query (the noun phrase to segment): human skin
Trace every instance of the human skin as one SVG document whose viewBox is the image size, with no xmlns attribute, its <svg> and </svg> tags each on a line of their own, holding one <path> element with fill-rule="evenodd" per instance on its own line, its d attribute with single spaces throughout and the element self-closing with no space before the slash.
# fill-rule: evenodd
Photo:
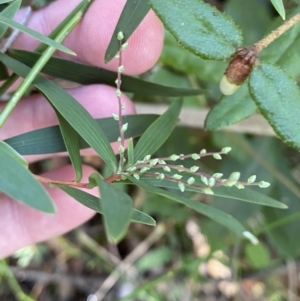
<svg viewBox="0 0 300 301">
<path fill-rule="evenodd" d="M 45 240 L 67 232 L 81 224 L 93 216 L 94 212 L 80 204 L 59 189 L 53 188 L 46 188 L 56 205 L 57 211 L 54 215 L 45 214 L 28 207 L 2 194 L 0 198 L 0 259 L 8 256 L 17 250 L 27 245 Z M 64 58 L 71 59 L 112 70 L 116 70 L 118 62 L 114 60 L 108 64 L 104 64 L 104 54 L 126 0 L 94 0 L 81 22 L 65 40 L 64 45 L 73 50 L 77 54 L 76 58 L 60 53 L 55 54 Z M 129 45 L 123 55 L 123 63 L 126 74 L 135 75 L 146 71 L 154 65 L 160 55 L 163 43 L 163 26 L 153 12 L 149 13 L 128 41 Z M 56 116 L 47 101 L 41 95 L 35 95 L 26 98 L 19 103 L 5 124 L 0 130 L 0 136 L 1 140 L 26 132 L 57 124 Z M 78 87 L 67 91 L 82 104 L 94 118 L 109 117 L 114 113 L 118 112 L 118 106 L 114 88 L 100 84 Z M 44 34 L 48 35 L 67 15 L 80 1 L 76 0 L 58 0 L 36 12 L 32 15 L 26 25 Z M 72 180 L 76 177 L 70 164 L 48 172 L 42 175 L 57 180 Z M 14 48 L 33 50 L 38 45 L 37 41 L 25 35 L 20 35 L 13 45 Z M 135 108 L 130 100 L 124 94 L 121 99 L 125 104 L 124 114 L 135 114 Z M 82 181 L 86 182 L 90 173 L 94 171 L 90 166 L 83 166 L 83 176 Z M 29 162 L 40 160 L 42 156 L 28 156 L 24 158 Z M 93 189 L 88 192 L 97 196 L 97 189 Z M 93 150 L 86 150 L 83 154 L 94 154 Z M 113 144 L 113 149 L 117 150 L 117 144 Z M 16 18 L 21 18 L 22 12 Z M 0 105 L 1 110 L 4 105 Z"/>
</svg>

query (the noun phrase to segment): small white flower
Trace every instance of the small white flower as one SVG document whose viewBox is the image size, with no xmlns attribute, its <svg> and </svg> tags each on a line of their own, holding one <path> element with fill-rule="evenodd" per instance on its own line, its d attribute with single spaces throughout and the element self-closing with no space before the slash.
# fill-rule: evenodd
<svg viewBox="0 0 300 301">
<path fill-rule="evenodd" d="M 219 179 L 224 175 L 222 173 L 216 173 L 211 176 L 217 179 Z"/>
<path fill-rule="evenodd" d="M 233 149 L 230 147 L 225 147 L 222 149 L 222 153 L 227 154 Z"/>
<path fill-rule="evenodd" d="M 117 38 L 119 41 L 120 41 L 124 39 L 124 35 L 122 31 L 120 31 L 119 33 L 118 31 Z"/>
<path fill-rule="evenodd" d="M 189 169 L 190 171 L 190 172 L 194 173 L 198 171 L 199 167 L 197 166 L 193 166 Z"/>
<path fill-rule="evenodd" d="M 201 181 L 206 185 L 208 185 L 208 181 L 207 177 L 206 177 L 202 175 L 201 176 Z"/>
<path fill-rule="evenodd" d="M 254 183 L 256 179 L 256 175 L 254 175 L 250 176 L 247 180 L 247 183 L 250 184 Z"/>
<path fill-rule="evenodd" d="M 191 178 L 188 178 L 187 182 L 189 185 L 193 185 L 195 182 L 195 178 L 193 177 L 189 177 Z"/>
<path fill-rule="evenodd" d="M 270 186 L 270 183 L 264 181 L 260 181 L 258 186 L 261 188 L 266 188 Z"/>
<path fill-rule="evenodd" d="M 140 175 L 136 173 L 134 173 L 133 176 L 135 178 L 138 180 L 140 179 Z"/>
<path fill-rule="evenodd" d="M 220 154 L 216 153 L 215 153 L 212 155 L 214 159 L 218 160 L 222 160 L 222 158 Z"/>
<path fill-rule="evenodd" d="M 169 159 L 171 161 L 175 161 L 179 159 L 179 156 L 175 154 L 174 154 L 170 156 Z"/>
<path fill-rule="evenodd" d="M 122 93 L 121 92 L 118 88 L 116 91 L 116 95 L 119 99 L 120 98 Z"/>
<path fill-rule="evenodd" d="M 114 120 L 119 121 L 119 115 L 113 113 L 112 115 L 114 119 Z"/>
<path fill-rule="evenodd" d="M 185 187 L 184 183 L 180 182 L 178 182 L 178 186 L 181 192 L 184 192 L 185 191 Z"/>
<path fill-rule="evenodd" d="M 182 177 L 182 175 L 176 174 L 175 173 L 172 177 L 175 179 L 176 179 L 180 180 Z"/>
<path fill-rule="evenodd" d="M 122 65 L 118 67 L 118 70 L 117 68 L 118 73 L 122 73 L 124 70 L 124 66 Z"/>
<path fill-rule="evenodd" d="M 229 179 L 233 181 L 238 181 L 240 177 L 241 173 L 240 175 L 240 172 L 234 172 L 230 174 Z"/>
<path fill-rule="evenodd" d="M 201 157 L 197 154 L 195 153 L 191 155 L 191 158 L 194 160 L 199 160 Z"/>
<path fill-rule="evenodd" d="M 162 167 L 164 171 L 169 172 L 171 171 L 170 167 L 168 166 L 164 166 Z"/>
<path fill-rule="evenodd" d="M 155 166 L 158 162 L 158 160 L 159 159 L 155 158 L 151 160 L 149 164 L 150 166 L 151 167 Z"/>
<path fill-rule="evenodd" d="M 128 123 L 124 123 L 126 124 L 123 124 L 121 128 L 121 132 L 125 132 L 128 128 Z"/>
</svg>

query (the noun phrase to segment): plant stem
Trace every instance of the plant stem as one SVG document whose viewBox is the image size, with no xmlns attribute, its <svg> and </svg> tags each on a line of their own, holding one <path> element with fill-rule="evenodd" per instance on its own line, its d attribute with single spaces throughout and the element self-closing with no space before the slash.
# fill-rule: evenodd
<svg viewBox="0 0 300 301">
<path fill-rule="evenodd" d="M 300 20 L 300 13 L 295 14 L 293 17 L 286 21 L 280 26 L 274 30 L 269 34 L 265 37 L 256 43 L 254 45 L 259 53 L 261 51 L 265 48 L 271 43 L 275 40 L 292 27 L 297 24 Z"/>
<path fill-rule="evenodd" d="M 0 263 L 0 275 L 2 279 L 3 275 L 6 279 L 10 288 L 12 292 L 15 296 L 17 301 L 36 301 L 24 293 L 18 282 L 11 271 L 5 260 L 1 260 Z"/>
<path fill-rule="evenodd" d="M 120 40 L 119 43 L 120 43 L 119 58 L 119 62 L 117 76 L 117 92 L 120 92 L 120 94 L 117 93 L 117 96 L 119 108 L 118 117 L 119 117 L 118 124 L 119 122 L 120 142 L 120 146 L 123 151 L 120 151 L 120 156 L 118 172 L 121 172 L 124 164 L 124 154 L 125 142 L 125 138 L 124 131 L 122 131 L 123 123 L 122 110 L 123 110 L 122 106 L 121 93 L 121 73 L 120 69 L 122 66 L 122 50 L 121 48 L 122 44 L 122 40 Z"/>
</svg>

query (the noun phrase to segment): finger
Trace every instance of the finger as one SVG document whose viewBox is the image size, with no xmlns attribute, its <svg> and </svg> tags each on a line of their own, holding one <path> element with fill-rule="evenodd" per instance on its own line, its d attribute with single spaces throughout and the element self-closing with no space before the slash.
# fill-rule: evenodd
<svg viewBox="0 0 300 301">
<path fill-rule="evenodd" d="M 24 133 L 45 127 L 56 125 L 58 122 L 54 110 L 42 95 L 36 94 L 28 97 L 21 101 L 16 107 L 4 125 L 0 130 L 0 140 L 2 140 Z M 118 102 L 116 97 L 114 88 L 104 85 L 91 85 L 87 86 L 83 86 L 71 89 L 67 91 L 95 118 L 111 117 L 113 113 L 118 115 Z M 125 109 L 121 112 L 125 115 L 135 114 L 135 110 L 133 104 L 125 94 L 122 94 L 122 101 L 125 105 Z M 49 155 L 35 155 L 33 156 L 27 156 L 25 158 L 28 162 L 32 162 L 49 157 Z M 92 149 L 82 151 L 82 155 L 91 155 L 96 154 Z M 111 144 L 116 154 L 120 143 Z M 0 110 L 2 109 L 3 105 L 0 105 Z"/>
<path fill-rule="evenodd" d="M 112 70 L 116 70 L 117 66 L 117 60 L 112 60 L 107 66 L 104 62 L 104 55 L 126 0 L 95 0 L 90 6 L 81 22 L 71 33 L 64 42 L 66 46 L 75 51 L 80 61 L 108 69 Z M 137 74 L 145 72 L 153 66 L 157 60 L 161 52 L 163 43 L 163 28 L 161 22 L 151 10 L 137 29 L 129 39 L 129 45 L 123 55 L 123 62 L 125 66 L 125 72 L 128 74 Z M 66 17 L 79 2 L 79 0 L 58 0 L 34 13 L 28 21 L 27 26 L 47 35 Z M 23 34 L 21 34 L 12 47 L 23 49 L 33 50 L 38 46 L 39 42 Z M 59 53 L 60 56 L 66 57 L 65 54 Z M 21 19 L 21 12 L 17 18 Z"/>
<path fill-rule="evenodd" d="M 0 258 L 6 257 L 21 248 L 27 245 L 46 240 L 50 238 L 67 232 L 83 223 L 94 215 L 94 212 L 76 201 L 58 188 L 47 188 L 48 192 L 55 203 L 58 211 L 52 215 L 43 213 L 11 199 L 7 196 L 1 195 L 0 202 L 0 210 L 1 214 L 0 225 Z M 75 177 L 71 166 L 66 166 L 44 174 L 45 177 L 61 180 L 69 180 Z M 95 170 L 90 167 L 84 165 L 83 172 L 83 182 L 88 182 L 88 176 Z M 94 195 L 98 195 L 98 188 L 86 191 Z"/>
<path fill-rule="evenodd" d="M 53 109 L 43 96 L 39 94 L 34 94 L 22 100 L 16 107 L 4 125 L 0 130 L 0 139 L 2 140 L 24 133 L 38 129 L 58 124 L 57 118 Z M 95 118 L 111 117 L 113 113 L 118 114 L 118 100 L 117 100 L 114 88 L 104 85 L 88 85 L 66 90 Z M 124 115 L 134 114 L 135 110 L 133 104 L 125 94 L 122 94 L 122 102 L 125 103 L 125 109 L 122 111 Z M 0 110 L 5 106 L 1 103 Z M 61 99 L 62 103 L 65 100 Z"/>
</svg>

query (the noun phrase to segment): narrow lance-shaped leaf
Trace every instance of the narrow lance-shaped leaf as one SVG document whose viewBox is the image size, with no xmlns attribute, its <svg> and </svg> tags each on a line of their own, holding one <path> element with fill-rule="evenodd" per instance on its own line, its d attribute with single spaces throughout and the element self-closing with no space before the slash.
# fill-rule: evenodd
<svg viewBox="0 0 300 301">
<path fill-rule="evenodd" d="M 67 151 L 59 126 L 52 126 L 50 127 L 44 128 L 25 133 L 5 140 L 5 142 L 22 155 L 33 155 L 55 153 Z M 158 115 L 146 114 L 142 114 L 140 115 L 131 115 L 123 116 L 124 123 L 128 123 L 131 125 L 125 133 L 125 138 L 133 137 L 137 137 L 143 134 L 148 127 L 158 118 Z M 116 142 L 119 136 L 119 129 L 118 125 L 112 117 L 108 118 L 104 118 L 95 120 L 102 129 L 110 142 Z M 90 147 L 80 136 L 79 141 L 80 149 L 82 149 Z"/>
<path fill-rule="evenodd" d="M 101 83 L 115 87 L 115 81 L 118 73 L 96 67 L 54 57 L 52 57 L 47 63 L 42 71 L 49 75 L 84 85 L 90 84 Z M 171 87 L 157 84 L 122 74 L 122 91 L 126 92 L 130 92 L 142 95 L 153 95 L 173 97 L 197 95 L 203 93 L 201 90 L 195 89 L 190 89 Z M 40 54 L 32 52 L 28 52 L 19 50 L 9 50 L 8 54 L 12 57 L 16 59 L 30 67 L 32 67 L 39 58 Z"/>
<path fill-rule="evenodd" d="M 19 9 L 21 4 L 21 0 L 17 0 L 8 5 L 6 8 L 1 11 L 0 15 L 1 15 L 8 18 L 12 19 L 16 13 Z M 8 29 L 8 25 L 2 24 L 0 24 L 0 37 L 1 39 L 7 30 Z"/>
<path fill-rule="evenodd" d="M 101 199 L 84 191 L 68 186 L 58 185 L 59 188 L 75 199 L 80 203 L 89 208 L 101 214 L 103 214 L 103 210 L 101 204 Z M 152 226 L 155 226 L 156 224 L 155 220 L 150 216 L 145 213 L 133 208 L 131 219 L 132 222 L 139 223 Z"/>
<path fill-rule="evenodd" d="M 228 198 L 237 200 L 256 204 L 266 206 L 283 209 L 286 209 L 287 207 L 285 204 L 274 199 L 253 189 L 247 187 L 244 189 L 238 189 L 234 187 L 213 187 L 212 190 L 214 196 Z M 175 182 L 171 182 L 165 179 L 161 180 L 153 178 L 145 177 L 143 175 L 140 179 L 150 185 L 162 187 L 172 189 L 178 190 L 178 184 Z M 199 187 L 192 186 L 186 185 L 185 188 L 186 191 L 193 191 L 199 193 L 205 194 L 205 191 Z M 196 184 L 200 184 L 200 181 L 196 175 L 193 176 L 196 178 Z M 187 177 L 181 178 L 187 180 Z"/>
<path fill-rule="evenodd" d="M 210 218 L 226 227 L 239 235 L 247 238 L 251 240 L 254 244 L 258 243 L 257 239 L 242 226 L 238 221 L 228 214 L 208 205 L 186 198 L 177 194 L 173 194 L 172 192 L 163 190 L 157 187 L 155 187 L 146 183 L 141 180 L 137 180 L 132 177 L 128 177 L 131 182 L 140 187 L 152 193 L 157 194 L 162 196 L 173 200 L 179 203 L 183 204 L 192 209 Z"/>
<path fill-rule="evenodd" d="M 16 154 L 11 151 L 10 147 L 5 144 L 4 142 L 0 141 L 0 191 L 6 194 L 14 199 L 23 203 L 38 210 L 49 213 L 55 213 L 55 208 L 49 196 L 42 185 L 34 178 L 30 171 L 21 164 L 18 157 L 16 157 Z"/>
<path fill-rule="evenodd" d="M 191 0 L 187 1 L 177 0 L 170 0 L 166 1 L 156 0 L 149 0 L 150 5 L 164 24 L 165 26 L 180 44 L 195 54 L 207 59 L 222 60 L 230 57 L 235 52 L 236 48 L 242 44 L 242 36 L 240 30 L 230 17 L 222 13 L 215 8 L 201 0 Z"/>
<path fill-rule="evenodd" d="M 74 129 L 66 120 L 57 110 L 55 110 L 59 123 L 59 127 L 61 131 L 63 139 L 71 161 L 73 167 L 76 175 L 76 181 L 78 182 L 81 180 L 82 176 L 82 165 L 80 153 L 79 136 L 77 132 Z"/>
<path fill-rule="evenodd" d="M 133 140 L 131 137 L 128 144 L 127 153 L 127 159 L 128 157 L 127 161 L 129 162 L 127 162 L 128 166 L 132 166 L 130 165 L 134 164 L 134 145 Z"/>
<path fill-rule="evenodd" d="M 182 105 L 182 100 L 174 101 L 167 111 L 156 120 L 145 132 L 141 137 L 138 142 L 135 148 L 135 161 L 143 159 L 147 155 L 151 155 L 165 142 L 172 132 L 176 125 L 178 121 L 178 119 Z"/>
<path fill-rule="evenodd" d="M 299 132 L 300 122 L 299 116 L 300 108 L 300 91 L 294 80 L 288 77 L 283 70 L 270 64 L 262 63 L 255 67 L 250 76 L 249 87 L 250 92 L 260 111 L 268 121 L 280 138 L 286 143 L 299 150 L 300 148 L 300 130 Z"/>
<path fill-rule="evenodd" d="M 101 196 L 101 203 L 104 217 L 106 232 L 108 237 L 112 242 L 116 243 L 120 241 L 126 233 L 132 216 L 133 210 L 133 201 L 130 196 L 111 185 L 107 183 L 98 176 L 98 184 Z"/>
<path fill-rule="evenodd" d="M 285 10 L 284 5 L 282 0 L 271 0 L 272 3 L 274 7 L 279 14 L 282 18 L 284 21 L 286 17 L 285 14 Z"/>
<path fill-rule="evenodd" d="M 225 127 L 236 123 L 251 116 L 255 113 L 257 109 L 256 105 L 250 96 L 247 85 L 243 85 L 235 94 L 227 96 L 223 95 L 220 100 L 210 111 L 206 117 L 205 122 L 205 129 L 213 131 L 219 130 Z"/>
<path fill-rule="evenodd" d="M 1 142 L 2 151 L 6 151 L 13 159 L 22 165 L 27 169 L 28 169 L 28 164 L 26 160 L 14 149 L 8 144 L 2 141 Z"/>
<path fill-rule="evenodd" d="M 149 11 L 150 7 L 147 1 L 143 0 L 127 0 L 121 14 L 105 54 L 105 63 L 109 62 L 117 53 L 119 49 L 120 43 L 117 38 L 118 32 L 122 32 L 124 36 L 122 43 L 125 43 L 141 22 Z"/>
<path fill-rule="evenodd" d="M 43 35 L 27 27 L 8 18 L 0 14 L 0 23 L 10 26 L 19 30 L 24 33 L 29 35 L 42 42 L 50 46 L 52 46 L 61 51 L 72 55 L 76 54 L 71 50 L 66 47 Z"/>
<path fill-rule="evenodd" d="M 107 138 L 98 124 L 92 117 L 71 95 L 51 81 L 40 75 L 34 80 L 34 86 L 44 94 L 51 103 L 69 123 L 78 133 L 99 155 L 112 170 L 115 170 L 117 165 L 116 158 Z M 30 69 L 21 63 L 8 56 L 0 53 L 0 59 L 4 64 L 15 72 L 19 76 L 25 78 Z"/>
</svg>

